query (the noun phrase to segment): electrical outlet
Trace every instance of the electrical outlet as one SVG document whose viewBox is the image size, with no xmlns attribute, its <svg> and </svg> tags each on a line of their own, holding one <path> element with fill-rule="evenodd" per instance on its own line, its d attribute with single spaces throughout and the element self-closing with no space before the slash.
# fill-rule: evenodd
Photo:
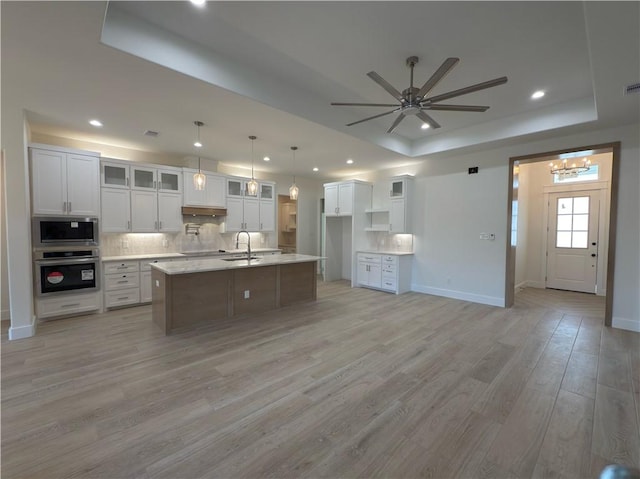
<svg viewBox="0 0 640 479">
<path fill-rule="evenodd" d="M 168 240 L 165 237 L 162 241 L 163 246 L 164 248 L 168 248 L 169 244 Z"/>
<path fill-rule="evenodd" d="M 159 280 L 156 280 L 155 282 L 155 286 L 158 287 L 160 287 L 160 283 Z"/>
<path fill-rule="evenodd" d="M 244 293 L 244 299 L 249 299 L 250 297 L 250 290 L 245 290 Z"/>
<path fill-rule="evenodd" d="M 121 240 L 121 245 L 123 249 L 128 249 L 129 245 L 129 244 L 128 240 L 124 239 Z"/>
</svg>

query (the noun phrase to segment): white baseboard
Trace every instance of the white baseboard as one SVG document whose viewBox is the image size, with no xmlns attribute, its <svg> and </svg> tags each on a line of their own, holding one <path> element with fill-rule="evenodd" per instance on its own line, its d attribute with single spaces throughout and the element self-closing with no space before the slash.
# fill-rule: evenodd
<svg viewBox="0 0 640 479">
<path fill-rule="evenodd" d="M 526 287 L 527 286 L 527 282 L 526 280 L 519 283 L 514 286 L 514 290 L 518 290 Z"/>
<path fill-rule="evenodd" d="M 538 281 L 528 280 L 524 282 L 525 286 L 523 287 L 528 287 L 540 289 L 545 289 L 547 284 L 543 281 Z"/>
<path fill-rule="evenodd" d="M 8 309 L 2 309 L 0 312 L 0 320 L 4 321 L 5 320 L 10 320 L 10 310 Z"/>
<path fill-rule="evenodd" d="M 636 332 L 640 332 L 640 321 L 627 319 L 626 318 L 612 317 L 612 327 L 619 329 L 627 330 Z"/>
<path fill-rule="evenodd" d="M 13 340 L 22 339 L 34 336 L 36 331 L 36 319 L 33 315 L 31 324 L 23 326 L 17 327 L 10 327 L 8 333 L 9 340 Z"/>
<path fill-rule="evenodd" d="M 477 303 L 501 307 L 505 306 L 504 298 L 481 295 L 454 290 L 429 287 L 428 286 L 412 284 L 411 289 L 412 291 L 417 292 L 456 299 Z"/>
</svg>

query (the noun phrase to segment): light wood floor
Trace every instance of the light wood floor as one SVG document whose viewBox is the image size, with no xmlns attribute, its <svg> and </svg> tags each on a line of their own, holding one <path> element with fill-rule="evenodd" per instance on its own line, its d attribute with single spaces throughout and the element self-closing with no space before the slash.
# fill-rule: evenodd
<svg viewBox="0 0 640 479">
<path fill-rule="evenodd" d="M 516 297 L 516 306 L 508 310 L 414 293 L 397 296 L 369 290 L 349 288 L 345 282 L 319 283 L 318 302 L 206 326 L 192 332 L 166 337 L 150 322 L 150 306 L 40 324 L 36 337 L 10 342 L 2 337 L 2 478 L 64 478 L 331 477 L 445 478 L 450 477 L 596 478 L 606 463 L 638 465 L 640 461 L 639 415 L 640 411 L 640 334 L 604 328 L 600 309 L 581 306 L 577 315 L 552 291 L 549 302 L 536 299 L 541 292 L 525 290 Z"/>
</svg>

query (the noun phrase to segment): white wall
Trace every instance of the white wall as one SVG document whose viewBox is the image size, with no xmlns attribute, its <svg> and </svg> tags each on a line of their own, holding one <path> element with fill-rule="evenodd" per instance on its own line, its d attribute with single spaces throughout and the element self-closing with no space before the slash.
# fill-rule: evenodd
<svg viewBox="0 0 640 479">
<path fill-rule="evenodd" d="M 530 192 L 530 176 L 526 170 L 529 165 L 521 165 L 517 167 L 518 174 L 514 173 L 514 204 L 513 209 L 517 208 L 517 212 L 513 211 L 512 216 L 516 214 L 517 227 L 515 239 L 512 236 L 512 243 L 517 243 L 516 253 L 515 276 L 515 288 L 526 286 L 527 274 L 527 262 L 529 246 L 528 238 L 530 217 L 529 212 L 529 207 L 530 203 L 528 199 Z"/>
</svg>

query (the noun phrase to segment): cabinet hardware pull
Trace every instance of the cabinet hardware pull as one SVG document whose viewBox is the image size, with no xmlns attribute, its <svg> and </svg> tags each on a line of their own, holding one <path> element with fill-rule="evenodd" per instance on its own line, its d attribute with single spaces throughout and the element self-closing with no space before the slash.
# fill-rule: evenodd
<svg viewBox="0 0 640 479">
<path fill-rule="evenodd" d="M 129 184 L 129 177 L 126 177 L 126 185 L 128 188 Z"/>
<path fill-rule="evenodd" d="M 119 281 L 116 283 L 121 284 L 128 283 L 128 280 L 121 280 L 123 281 Z"/>
<path fill-rule="evenodd" d="M 160 221 L 159 224 L 159 229 L 162 229 L 162 221 Z"/>
<path fill-rule="evenodd" d="M 68 304 L 62 305 L 59 307 L 63 308 L 74 307 L 80 306 L 80 303 L 71 303 L 73 304 Z"/>
<path fill-rule="evenodd" d="M 127 222 L 127 230 L 130 230 L 131 228 L 131 223 L 129 219 Z"/>
<path fill-rule="evenodd" d="M 121 297 L 117 298 L 117 300 L 125 300 L 129 298 L 127 297 Z"/>
<path fill-rule="evenodd" d="M 71 213 L 72 211 L 72 203 L 70 202 L 68 202 L 68 212 Z"/>
<path fill-rule="evenodd" d="M 154 229 L 158 229 L 158 223 L 156 220 L 154 223 Z"/>
<path fill-rule="evenodd" d="M 155 180 L 153 183 L 153 188 L 156 189 L 157 189 L 157 183 Z"/>
<path fill-rule="evenodd" d="M 67 202 L 63 202 L 63 212 L 65 212 L 66 214 L 67 210 Z"/>
</svg>

